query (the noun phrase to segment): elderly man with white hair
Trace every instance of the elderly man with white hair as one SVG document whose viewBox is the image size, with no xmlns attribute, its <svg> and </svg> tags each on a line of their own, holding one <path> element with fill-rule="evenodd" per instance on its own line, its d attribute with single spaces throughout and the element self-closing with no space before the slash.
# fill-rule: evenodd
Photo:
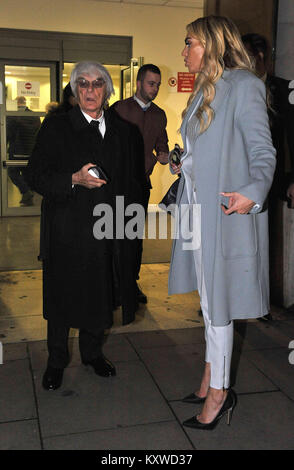
<svg viewBox="0 0 294 470">
<path fill-rule="evenodd" d="M 107 102 L 114 89 L 110 75 L 101 64 L 93 62 L 81 62 L 73 69 L 70 85 L 79 103 L 66 113 L 47 118 L 42 125 L 27 170 L 27 180 L 31 188 L 43 196 L 41 224 L 41 244 L 40 257 L 43 262 L 43 301 L 44 317 L 48 322 L 48 335 L 47 339 L 49 356 L 47 368 L 43 377 L 43 387 L 49 391 L 61 387 L 64 370 L 70 361 L 67 343 L 70 328 L 79 328 L 79 344 L 82 363 L 93 367 L 96 374 L 105 377 L 116 375 L 115 366 L 103 356 L 102 347 L 105 329 L 112 327 L 114 306 L 122 304 L 123 324 L 133 321 L 137 309 L 135 261 L 137 240 L 125 236 L 113 237 L 96 237 L 93 228 L 97 219 L 94 209 L 99 204 L 112 208 L 114 221 L 117 220 L 116 209 L 116 196 L 124 197 L 124 204 L 140 203 L 145 183 L 143 146 L 140 135 L 136 128 L 120 119 L 114 110 L 107 109 Z M 97 165 L 101 173 L 96 177 L 89 169 Z M 124 228 L 127 220 L 122 215 Z"/>
</svg>

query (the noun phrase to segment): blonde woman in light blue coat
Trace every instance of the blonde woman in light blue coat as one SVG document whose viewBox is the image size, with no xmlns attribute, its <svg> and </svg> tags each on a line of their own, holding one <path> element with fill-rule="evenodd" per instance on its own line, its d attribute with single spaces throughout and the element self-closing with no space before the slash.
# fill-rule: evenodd
<svg viewBox="0 0 294 470">
<path fill-rule="evenodd" d="M 183 55 L 186 66 L 191 73 L 197 73 L 194 89 L 183 115 L 181 131 L 184 147 L 180 166 L 171 165 L 174 172 L 182 174 L 177 195 L 178 217 L 178 232 L 173 244 L 169 280 L 169 293 L 184 293 L 198 289 L 205 326 L 206 350 L 204 374 L 199 388 L 182 401 L 193 403 L 204 403 L 201 413 L 185 421 L 184 426 L 200 429 L 213 429 L 222 417 L 228 413 L 228 424 L 231 413 L 236 403 L 236 394 L 230 387 L 230 367 L 233 344 L 233 320 L 263 317 L 269 310 L 268 247 L 268 223 L 266 205 L 267 194 L 271 186 L 276 162 L 268 122 L 264 83 L 253 73 L 253 68 L 235 25 L 227 18 L 211 16 L 198 19 L 188 25 Z M 201 207 L 201 215 L 198 210 L 193 212 L 193 207 Z M 187 208 L 190 215 L 187 219 Z"/>
</svg>

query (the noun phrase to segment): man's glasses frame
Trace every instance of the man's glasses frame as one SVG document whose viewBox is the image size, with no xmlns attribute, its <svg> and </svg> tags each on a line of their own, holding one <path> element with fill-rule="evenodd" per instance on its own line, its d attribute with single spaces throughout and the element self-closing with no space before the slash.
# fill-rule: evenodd
<svg viewBox="0 0 294 470">
<path fill-rule="evenodd" d="M 87 89 L 90 87 L 94 89 L 98 88 L 102 88 L 105 83 L 105 80 L 101 77 L 100 77 L 96 79 L 91 82 L 81 77 L 79 77 L 76 81 L 77 85 L 81 88 L 83 89 Z"/>
</svg>

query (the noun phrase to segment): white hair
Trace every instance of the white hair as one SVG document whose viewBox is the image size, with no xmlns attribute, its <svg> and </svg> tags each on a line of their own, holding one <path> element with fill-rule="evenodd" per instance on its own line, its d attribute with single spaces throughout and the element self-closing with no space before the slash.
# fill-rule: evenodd
<svg viewBox="0 0 294 470">
<path fill-rule="evenodd" d="M 106 68 L 101 64 L 97 62 L 88 61 L 84 61 L 76 64 L 71 74 L 70 83 L 72 91 L 75 97 L 78 98 L 77 89 L 77 78 L 85 74 L 89 75 L 96 78 L 101 76 L 105 80 L 106 84 L 106 96 L 105 100 L 107 101 L 114 92 L 113 83 L 110 75 Z"/>
</svg>

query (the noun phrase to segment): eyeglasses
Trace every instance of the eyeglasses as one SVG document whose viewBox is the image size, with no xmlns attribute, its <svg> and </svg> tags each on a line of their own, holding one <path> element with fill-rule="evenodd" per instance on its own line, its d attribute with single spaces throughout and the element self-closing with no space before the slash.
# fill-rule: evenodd
<svg viewBox="0 0 294 470">
<path fill-rule="evenodd" d="M 105 84 L 105 80 L 102 78 L 98 78 L 91 82 L 83 78 L 78 78 L 76 81 L 76 82 L 80 88 L 87 89 L 90 87 L 95 88 L 101 88 Z"/>
</svg>

